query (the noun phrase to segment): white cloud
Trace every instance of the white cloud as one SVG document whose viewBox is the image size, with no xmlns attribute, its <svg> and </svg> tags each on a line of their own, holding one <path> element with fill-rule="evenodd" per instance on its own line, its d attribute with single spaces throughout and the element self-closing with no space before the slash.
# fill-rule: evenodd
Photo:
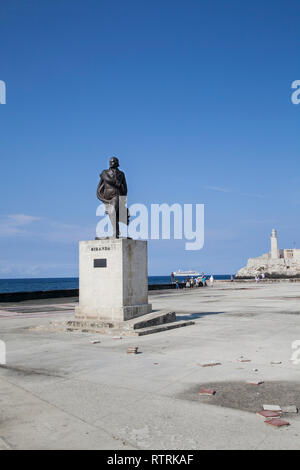
<svg viewBox="0 0 300 470">
<path fill-rule="evenodd" d="M 265 198 L 268 196 L 262 195 L 264 194 L 252 193 L 245 193 L 241 192 L 226 188 L 215 186 L 204 186 L 205 189 L 212 191 L 220 192 L 225 193 L 237 194 L 241 196 L 251 197 L 258 198 Z"/>
<path fill-rule="evenodd" d="M 206 186 L 203 188 L 213 191 L 227 193 L 232 193 L 233 191 L 229 189 L 221 187 L 213 186 Z"/>
<path fill-rule="evenodd" d="M 77 271 L 77 267 L 76 263 L 71 264 L 65 263 L 37 262 L 34 264 L 24 262 L 12 263 L 8 260 L 0 259 L 0 279 L 7 278 L 31 278 L 43 276 L 52 277 L 60 276 L 65 277 L 72 277 Z"/>
<path fill-rule="evenodd" d="M 34 216 L 22 214 L 11 214 L 9 215 L 0 215 L 0 236 L 11 236 L 15 235 L 26 234 L 27 232 L 26 228 L 23 228 L 28 226 L 34 222 L 40 220 L 40 218 Z"/>
<path fill-rule="evenodd" d="M 61 243 L 66 243 L 75 242 L 84 239 L 89 239 L 95 235 L 96 223 L 95 226 L 89 226 L 73 224 L 52 220 L 45 217 L 41 217 L 24 214 L 10 214 L 8 215 L 0 215 L 0 237 L 19 237 L 28 238 Z"/>
<path fill-rule="evenodd" d="M 35 276 L 39 274 L 39 267 L 36 265 L 29 266 L 31 265 L 22 266 L 22 267 L 12 264 L 8 265 L 5 265 L 7 266 L 0 268 L 0 273 L 3 275 L 11 276 L 12 275 L 17 277 L 30 276 Z"/>
<path fill-rule="evenodd" d="M 12 214 L 7 216 L 8 220 L 11 224 L 12 225 L 17 226 L 21 226 L 31 224 L 31 223 L 42 219 L 39 217 L 29 215 L 21 214 Z"/>
</svg>

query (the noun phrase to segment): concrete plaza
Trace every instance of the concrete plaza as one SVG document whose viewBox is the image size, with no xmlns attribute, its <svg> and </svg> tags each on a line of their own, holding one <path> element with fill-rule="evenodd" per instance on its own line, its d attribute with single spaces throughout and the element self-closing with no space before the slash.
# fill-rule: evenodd
<svg viewBox="0 0 300 470">
<path fill-rule="evenodd" d="M 294 405 L 300 408 L 300 365 L 292 362 L 292 343 L 300 338 L 300 283 L 284 282 L 270 283 L 217 282 L 213 287 L 177 291 L 153 291 L 148 298 L 154 309 L 175 309 L 179 320 L 194 319 L 195 325 L 141 337 L 126 337 L 119 339 L 101 335 L 59 331 L 61 321 L 72 319 L 78 299 L 57 299 L 0 304 L 0 339 L 6 342 L 7 364 L 0 368 L 0 449 L 262 449 L 300 449 L 300 414 L 282 415 L 291 425 L 278 430 L 268 425 L 255 413 L 261 410 L 263 404 Z M 199 397 L 200 388 L 214 388 L 217 393 L 211 397 Z M 128 346 L 138 346 L 140 353 L 136 355 L 126 354 Z M 262 385 L 249 385 L 247 380 L 264 380 Z M 222 363 L 213 367 L 200 367 L 209 362 Z M 98 338 L 100 343 L 91 343 Z"/>
</svg>

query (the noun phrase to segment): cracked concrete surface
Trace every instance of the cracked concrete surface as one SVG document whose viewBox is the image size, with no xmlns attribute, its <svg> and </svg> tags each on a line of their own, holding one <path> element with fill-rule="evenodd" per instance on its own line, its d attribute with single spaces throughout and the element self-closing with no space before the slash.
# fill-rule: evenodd
<svg viewBox="0 0 300 470">
<path fill-rule="evenodd" d="M 6 342 L 8 364 L 0 369 L 0 449 L 297 449 L 300 445 L 300 420 L 298 414 L 283 415 L 292 425 L 286 428 L 273 429 L 255 414 L 266 400 L 283 406 L 299 404 L 300 378 L 300 366 L 291 362 L 292 342 L 300 338 L 300 311 L 299 304 L 300 284 L 287 282 L 264 284 L 219 282 L 212 288 L 177 291 L 152 292 L 149 298 L 155 309 L 174 309 L 181 319 L 194 319 L 196 325 L 143 337 L 118 339 L 94 334 L 59 332 L 47 327 L 51 321 L 59 323 L 72 317 L 76 299 L 66 299 L 31 301 L 0 305 L 0 339 Z M 213 397 L 199 397 L 197 391 L 201 388 L 215 388 L 218 393 Z M 127 346 L 138 346 L 142 354 L 127 355 Z M 257 386 L 246 384 L 249 379 L 264 379 L 264 384 Z M 221 366 L 203 368 L 198 364 L 210 362 L 221 362 Z M 238 360 L 242 356 L 252 361 L 243 363 Z M 100 343 L 92 345 L 91 340 L 99 337 Z"/>
</svg>

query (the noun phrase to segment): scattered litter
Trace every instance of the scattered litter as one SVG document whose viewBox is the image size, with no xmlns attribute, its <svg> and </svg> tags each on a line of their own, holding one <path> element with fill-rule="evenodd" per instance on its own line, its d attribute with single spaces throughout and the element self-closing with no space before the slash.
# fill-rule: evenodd
<svg viewBox="0 0 300 470">
<path fill-rule="evenodd" d="M 278 405 L 270 405 L 264 404 L 263 407 L 264 410 L 267 411 L 282 411 L 281 407 Z"/>
<path fill-rule="evenodd" d="M 277 364 L 278 365 L 283 363 L 280 361 L 271 361 L 271 364 L 276 365 Z"/>
<path fill-rule="evenodd" d="M 237 360 L 242 363 L 248 363 L 252 361 L 249 359 L 245 359 L 241 358 Z"/>
<path fill-rule="evenodd" d="M 127 349 L 127 353 L 130 354 L 137 354 L 138 350 L 138 347 L 130 347 Z"/>
<path fill-rule="evenodd" d="M 216 391 L 213 389 L 201 389 L 199 393 L 199 395 L 204 396 L 212 396 L 216 394 Z"/>
<path fill-rule="evenodd" d="M 253 385 L 260 385 L 264 383 L 264 381 L 262 380 L 248 380 L 247 383 Z"/>
<path fill-rule="evenodd" d="M 212 367 L 217 366 L 222 364 L 219 362 L 212 362 L 210 363 L 202 364 L 198 364 L 202 367 Z"/>
<path fill-rule="evenodd" d="M 90 343 L 95 344 L 102 342 L 99 340 L 91 340 Z"/>
<path fill-rule="evenodd" d="M 276 427 L 289 426 L 290 424 L 290 423 L 284 420 L 277 418 L 272 418 L 274 419 L 265 420 L 265 423 Z"/>
<path fill-rule="evenodd" d="M 298 413 L 298 409 L 295 405 L 291 405 L 289 406 L 285 406 L 281 407 L 283 413 Z"/>
<path fill-rule="evenodd" d="M 264 418 L 271 418 L 280 417 L 280 413 L 279 412 L 271 411 L 260 411 L 256 413 L 258 415 Z"/>
</svg>

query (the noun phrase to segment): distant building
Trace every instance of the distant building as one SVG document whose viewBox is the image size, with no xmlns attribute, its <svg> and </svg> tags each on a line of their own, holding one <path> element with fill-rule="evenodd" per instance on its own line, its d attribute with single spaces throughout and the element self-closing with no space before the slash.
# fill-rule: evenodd
<svg viewBox="0 0 300 470">
<path fill-rule="evenodd" d="M 277 232 L 273 228 L 271 235 L 271 251 L 256 258 L 249 258 L 248 261 L 247 266 L 239 270 L 236 276 L 238 278 L 254 277 L 265 272 L 266 277 L 300 277 L 300 249 L 278 249 L 278 243 Z"/>
</svg>

